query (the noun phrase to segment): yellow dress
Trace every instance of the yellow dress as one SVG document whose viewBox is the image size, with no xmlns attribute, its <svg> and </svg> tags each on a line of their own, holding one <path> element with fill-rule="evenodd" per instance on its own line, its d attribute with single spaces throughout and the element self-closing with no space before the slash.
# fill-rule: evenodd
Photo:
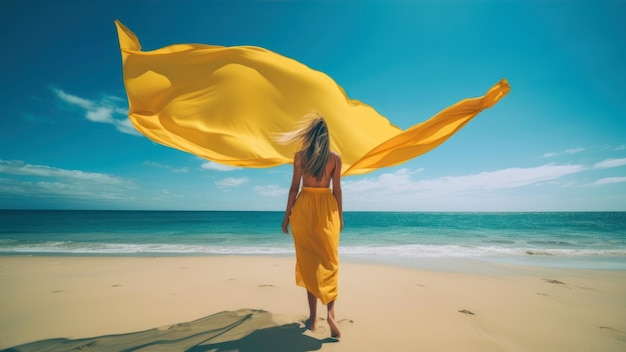
<svg viewBox="0 0 626 352">
<path fill-rule="evenodd" d="M 129 119 L 137 130 L 155 142 L 185 151 L 206 159 L 231 166 L 256 167 L 270 167 L 293 162 L 294 147 L 277 143 L 271 136 L 292 130 L 303 115 L 315 111 L 324 116 L 330 131 L 330 148 L 342 155 L 342 176 L 366 173 L 384 167 L 396 165 L 427 152 L 438 146 L 460 129 L 481 111 L 494 105 L 509 92 L 510 87 L 505 78 L 498 82 L 481 97 L 464 99 L 440 112 L 434 116 L 405 130 L 396 127 L 369 105 L 349 98 L 341 87 L 326 74 L 312 69 L 297 61 L 260 47 L 246 46 L 229 47 L 198 44 L 178 44 L 146 52 L 142 50 L 137 36 L 116 20 L 123 67 L 123 78 L 129 102 Z"/>
<path fill-rule="evenodd" d="M 307 289 L 325 305 L 337 299 L 338 293 L 338 249 L 340 230 L 340 221 L 337 203 L 330 188 L 302 187 L 290 215 L 290 221 L 296 253 L 296 284 Z"/>
</svg>

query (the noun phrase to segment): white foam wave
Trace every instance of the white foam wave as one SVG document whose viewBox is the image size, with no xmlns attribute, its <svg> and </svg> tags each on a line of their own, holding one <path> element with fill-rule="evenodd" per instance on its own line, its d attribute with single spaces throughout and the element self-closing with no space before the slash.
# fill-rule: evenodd
<svg viewBox="0 0 626 352">
<path fill-rule="evenodd" d="M 157 244 L 81 243 L 66 241 L 62 242 L 50 242 L 30 244 L 22 244 L 8 243 L 0 244 L 0 253 L 11 254 L 27 253 L 36 254 L 82 254 L 99 255 L 133 254 L 142 255 L 152 254 L 159 255 L 246 254 L 253 254 L 266 255 L 295 253 L 292 245 L 240 246 L 222 246 L 171 244 Z M 523 256 L 531 255 L 538 256 L 626 256 L 626 249 L 537 249 L 490 246 L 428 245 L 365 246 L 352 245 L 340 246 L 339 252 L 343 255 L 368 256 L 379 256 L 413 258 L 433 258 L 444 257 L 460 258 L 483 257 Z"/>
<path fill-rule="evenodd" d="M 243 247 L 188 245 L 162 244 L 118 244 L 94 243 L 53 242 L 48 242 L 37 244 L 25 244 L 14 246 L 0 247 L 0 253 L 46 253 L 61 254 L 65 253 L 70 254 L 280 254 L 289 253 L 293 251 L 288 248 L 266 247 Z"/>
<path fill-rule="evenodd" d="M 533 255 L 554 256 L 626 256 L 626 250 L 602 249 L 544 249 L 540 250 L 524 248 L 515 248 L 492 246 L 480 246 L 476 247 L 449 245 L 403 245 L 401 246 L 390 246 L 380 247 L 358 246 L 344 247 L 340 249 L 340 253 L 350 255 L 377 255 L 397 257 L 456 257 L 460 258 L 469 257 L 515 256 Z"/>
</svg>

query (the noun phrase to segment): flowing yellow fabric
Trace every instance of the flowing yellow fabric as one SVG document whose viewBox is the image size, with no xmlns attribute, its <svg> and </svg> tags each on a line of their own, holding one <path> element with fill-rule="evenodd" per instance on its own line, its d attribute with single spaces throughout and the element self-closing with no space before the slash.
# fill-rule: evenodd
<svg viewBox="0 0 626 352">
<path fill-rule="evenodd" d="M 330 188 L 320 188 L 302 187 L 290 215 L 290 221 L 296 253 L 296 284 L 305 288 L 325 304 L 336 300 L 338 295 L 338 249 L 340 229 L 340 221 L 337 203 Z"/>
<path fill-rule="evenodd" d="M 178 44 L 147 52 L 142 51 L 138 38 L 127 28 L 116 20 L 122 57 L 124 82 L 129 100 L 129 118 L 137 130 L 154 141 L 225 165 L 251 167 L 269 167 L 293 162 L 293 147 L 282 145 L 274 141 L 275 134 L 293 130 L 296 124 L 305 114 L 315 111 L 323 115 L 329 127 L 332 148 L 342 156 L 342 175 L 362 174 L 380 168 L 399 164 L 429 151 L 442 143 L 484 109 L 492 106 L 508 93 L 510 87 L 505 78 L 496 84 L 482 97 L 463 100 L 445 109 L 431 118 L 404 131 L 393 125 L 371 107 L 359 101 L 348 98 L 342 88 L 324 73 L 312 69 L 294 60 L 259 47 L 245 46 L 228 47 L 198 44 Z"/>
</svg>

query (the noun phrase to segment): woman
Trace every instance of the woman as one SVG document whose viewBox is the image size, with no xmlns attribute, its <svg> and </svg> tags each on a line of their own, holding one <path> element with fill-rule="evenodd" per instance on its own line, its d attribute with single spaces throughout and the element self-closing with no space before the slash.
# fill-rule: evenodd
<svg viewBox="0 0 626 352">
<path fill-rule="evenodd" d="M 301 142 L 301 149 L 294 155 L 293 174 L 282 230 L 287 235 L 290 222 L 296 251 L 296 284 L 307 289 L 307 293 L 310 315 L 305 324 L 308 329 L 316 330 L 317 300 L 327 305 L 328 314 L 327 318 L 332 337 L 340 338 L 340 331 L 335 319 L 334 305 L 337 298 L 338 270 L 338 250 L 339 234 L 343 227 L 342 198 L 340 181 L 341 165 L 341 157 L 330 150 L 328 128 L 325 121 L 321 115 L 315 113 L 307 115 L 304 119 L 311 119 L 310 123 L 299 129 L 282 137 L 282 142 Z M 298 193 L 301 182 L 303 187 Z"/>
</svg>

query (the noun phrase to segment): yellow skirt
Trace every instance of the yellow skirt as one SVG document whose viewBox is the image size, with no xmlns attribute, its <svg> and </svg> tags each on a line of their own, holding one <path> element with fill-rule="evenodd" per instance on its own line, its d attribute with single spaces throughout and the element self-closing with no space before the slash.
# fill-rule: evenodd
<svg viewBox="0 0 626 352">
<path fill-rule="evenodd" d="M 340 221 L 337 203 L 330 188 L 324 188 L 302 187 L 291 213 L 290 220 L 296 254 L 296 284 L 305 288 L 320 300 L 323 304 L 327 304 L 337 299 L 338 293 L 338 249 L 340 230 Z"/>
</svg>

